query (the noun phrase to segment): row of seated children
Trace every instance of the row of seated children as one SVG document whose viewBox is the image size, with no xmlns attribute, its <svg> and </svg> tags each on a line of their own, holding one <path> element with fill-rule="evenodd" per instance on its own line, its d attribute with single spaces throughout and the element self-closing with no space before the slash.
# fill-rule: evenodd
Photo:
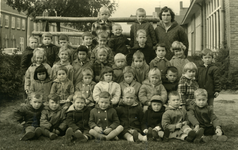
<svg viewBox="0 0 238 150">
<path fill-rule="evenodd" d="M 191 104 L 187 112 L 181 105 L 181 101 L 180 96 L 176 90 L 169 93 L 168 107 L 163 107 L 163 99 L 158 95 L 152 96 L 149 108 L 144 114 L 141 106 L 136 102 L 135 89 L 132 87 L 126 87 L 123 92 L 124 93 L 123 102 L 119 107 L 115 108 L 111 105 L 111 95 L 107 92 L 101 92 L 95 108 L 87 107 L 86 104 L 86 100 L 80 93 L 75 93 L 73 97 L 73 103 L 68 110 L 65 110 L 60 107 L 60 97 L 55 94 L 50 94 L 48 98 L 49 105 L 43 107 L 42 102 L 43 96 L 38 93 L 31 93 L 31 97 L 29 103 L 21 105 L 20 109 L 14 112 L 17 121 L 23 124 L 25 132 L 20 140 L 24 141 L 34 138 L 38 138 L 42 135 L 48 137 L 52 140 L 60 136 L 65 135 L 65 139 L 68 145 L 71 145 L 73 140 L 87 141 L 94 138 L 100 140 L 116 140 L 122 138 L 132 142 L 151 141 L 167 141 L 171 138 L 179 139 L 197 143 L 210 141 L 212 139 L 219 141 L 226 141 L 227 139 L 222 130 L 220 121 L 213 112 L 213 107 L 207 105 L 207 99 L 208 95 L 206 89 L 197 89 L 194 93 L 195 99 L 192 106 Z"/>
</svg>

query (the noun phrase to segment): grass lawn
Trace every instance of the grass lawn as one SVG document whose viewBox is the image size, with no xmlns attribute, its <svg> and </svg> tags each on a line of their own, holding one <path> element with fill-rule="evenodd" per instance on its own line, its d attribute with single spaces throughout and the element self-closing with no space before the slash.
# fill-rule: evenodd
<svg viewBox="0 0 238 150">
<path fill-rule="evenodd" d="M 227 142 L 220 143 L 216 141 L 212 141 L 208 143 L 195 144 L 186 142 L 187 141 L 171 140 L 167 143 L 157 142 L 148 142 L 139 144 L 128 142 L 124 140 L 114 141 L 98 141 L 92 140 L 85 143 L 79 143 L 79 142 L 72 146 L 66 146 L 63 136 L 55 140 L 51 141 L 47 138 L 41 136 L 38 140 L 24 141 L 18 141 L 23 134 L 23 130 L 21 126 L 12 120 L 12 113 L 16 107 L 20 105 L 21 101 L 10 101 L 6 102 L 4 101 L 0 101 L 0 150 L 11 149 L 17 150 L 18 149 L 36 150 L 37 149 L 47 150 L 76 149 L 90 150 L 91 149 L 96 150 L 100 149 L 109 150 L 151 150 L 155 149 L 176 150 L 222 150 L 233 150 L 238 149 L 238 100 L 231 100 L 229 101 L 225 100 L 215 101 L 215 112 L 222 122 L 224 131 L 228 138 Z"/>
</svg>

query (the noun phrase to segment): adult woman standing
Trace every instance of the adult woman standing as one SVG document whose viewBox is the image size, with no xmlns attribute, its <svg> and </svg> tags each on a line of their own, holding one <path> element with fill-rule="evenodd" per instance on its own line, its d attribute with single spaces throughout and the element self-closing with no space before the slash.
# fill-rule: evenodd
<svg viewBox="0 0 238 150">
<path fill-rule="evenodd" d="M 155 30 L 156 37 L 157 39 L 157 43 L 164 43 L 166 46 L 166 54 L 165 58 L 169 60 L 173 57 L 173 54 L 171 50 L 170 51 L 171 45 L 174 41 L 179 41 L 183 43 L 186 47 L 186 49 L 184 53 L 187 58 L 188 52 L 188 47 L 189 45 L 187 35 L 182 27 L 174 20 L 175 16 L 174 12 L 169 8 L 165 6 L 165 7 L 162 8 L 160 13 L 159 16 L 160 20 L 161 20 Z"/>
</svg>

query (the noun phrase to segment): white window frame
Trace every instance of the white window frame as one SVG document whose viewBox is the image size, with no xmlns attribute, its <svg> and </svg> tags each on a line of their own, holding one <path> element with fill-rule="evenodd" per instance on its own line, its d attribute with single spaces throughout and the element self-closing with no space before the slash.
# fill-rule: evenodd
<svg viewBox="0 0 238 150">
<path fill-rule="evenodd" d="M 24 19 L 23 18 L 21 22 L 22 24 L 22 30 L 25 30 L 26 20 Z"/>
<path fill-rule="evenodd" d="M 16 28 L 19 29 L 20 29 L 21 22 L 20 18 L 17 18 L 17 24 Z"/>
<path fill-rule="evenodd" d="M 24 37 L 20 37 L 20 44 L 19 42 L 20 46 L 20 50 L 23 51 L 24 49 Z"/>
<path fill-rule="evenodd" d="M 9 27 L 9 15 L 5 15 L 4 19 L 5 17 L 5 27 Z M 7 20 L 7 21 L 6 22 L 6 20 Z"/>
<path fill-rule="evenodd" d="M 11 28 L 13 28 L 14 30 L 15 26 L 15 17 L 12 16 L 11 19 Z"/>
</svg>

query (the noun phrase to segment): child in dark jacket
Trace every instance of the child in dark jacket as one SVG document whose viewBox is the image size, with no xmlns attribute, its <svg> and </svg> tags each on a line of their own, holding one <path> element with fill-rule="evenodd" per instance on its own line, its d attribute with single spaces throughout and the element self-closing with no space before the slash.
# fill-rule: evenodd
<svg viewBox="0 0 238 150">
<path fill-rule="evenodd" d="M 123 94 L 124 92 L 123 102 L 120 106 L 116 108 L 119 119 L 121 124 L 124 128 L 125 129 L 121 132 L 120 136 L 124 138 L 128 141 L 134 142 L 147 141 L 147 140 L 146 136 L 142 136 L 141 133 L 141 124 L 143 117 L 143 111 L 140 105 L 136 102 L 135 101 L 135 91 L 133 87 L 128 87 L 124 89 Z"/>
<path fill-rule="evenodd" d="M 67 115 L 66 120 L 68 127 L 67 131 L 66 132 L 66 143 L 69 145 L 73 144 L 71 143 L 73 139 L 78 139 L 84 141 L 88 141 L 86 140 L 92 139 L 92 137 L 89 133 L 89 128 L 90 130 L 88 123 L 91 109 L 87 107 L 86 106 L 86 100 L 81 96 L 76 94 L 73 98 L 73 103 L 69 108 L 66 113 Z"/>
<path fill-rule="evenodd" d="M 161 141 L 161 138 L 162 140 L 164 134 L 161 123 L 162 119 L 162 116 L 165 111 L 165 107 L 163 105 L 163 100 L 160 95 L 156 95 L 152 97 L 150 103 L 151 101 L 151 104 L 148 109 L 145 113 L 143 117 L 142 124 L 142 129 L 143 133 L 147 134 L 147 139 L 150 140 Z"/>
<path fill-rule="evenodd" d="M 66 120 L 65 114 L 65 110 L 61 108 L 59 102 L 60 102 L 60 98 L 58 95 L 54 94 L 50 94 L 48 97 L 48 99 L 49 101 L 47 106 L 45 106 L 42 112 L 41 118 L 40 121 L 40 125 L 42 129 L 42 134 L 47 137 L 48 137 L 52 140 L 56 138 L 59 135 L 64 135 L 66 128 L 66 123 L 65 118 Z"/>
<path fill-rule="evenodd" d="M 101 92 L 99 96 L 100 98 L 97 105 L 96 105 L 94 109 L 91 110 L 90 114 L 89 125 L 91 129 L 89 132 L 92 135 L 97 139 L 104 140 L 109 140 L 114 139 L 112 138 L 118 139 L 117 135 L 118 135 L 123 131 L 123 127 L 120 124 L 120 122 L 118 118 L 116 110 L 110 105 L 110 95 L 108 92 L 104 91 L 105 92 Z"/>
<path fill-rule="evenodd" d="M 90 60 L 92 51 L 95 47 L 97 45 L 92 42 L 93 36 L 90 32 L 84 32 L 82 35 L 82 40 L 83 40 L 82 44 L 84 47 L 85 45 L 88 50 L 88 54 L 87 52 L 88 55 L 87 56 Z"/>
<path fill-rule="evenodd" d="M 25 132 L 25 133 L 20 140 L 23 141 L 25 141 L 34 138 L 34 137 L 37 138 L 42 134 L 42 131 L 40 127 L 40 123 L 41 111 L 43 110 L 42 99 L 43 98 L 41 94 L 32 92 L 34 93 L 31 93 L 29 99 L 30 97 L 29 103 L 25 104 L 22 104 L 19 109 L 15 112 L 14 113 L 16 120 L 23 125 Z"/>
</svg>

